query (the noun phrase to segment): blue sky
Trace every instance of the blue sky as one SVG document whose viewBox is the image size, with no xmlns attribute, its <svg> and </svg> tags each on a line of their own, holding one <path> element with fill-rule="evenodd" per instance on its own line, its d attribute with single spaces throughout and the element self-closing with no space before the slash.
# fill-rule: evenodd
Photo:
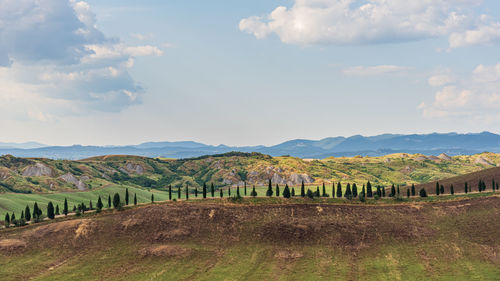
<svg viewBox="0 0 500 281">
<path fill-rule="evenodd" d="M 38 141 L 51 144 L 124 144 L 164 140 L 193 140 L 211 144 L 245 145 L 272 144 L 295 138 L 318 139 L 331 136 L 360 134 L 403 133 L 500 131 L 500 3 L 496 1 L 461 0 L 385 1 L 324 0 L 254 1 L 126 1 L 105 0 L 81 2 L 64 0 L 24 1 L 6 0 L 0 9 L 0 70 L 0 109 L 2 141 Z"/>
</svg>

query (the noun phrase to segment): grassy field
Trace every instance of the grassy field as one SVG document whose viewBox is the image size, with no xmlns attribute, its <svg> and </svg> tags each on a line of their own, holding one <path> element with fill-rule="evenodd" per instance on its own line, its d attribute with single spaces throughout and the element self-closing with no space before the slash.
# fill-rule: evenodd
<svg viewBox="0 0 500 281">
<path fill-rule="evenodd" d="M 124 211 L 89 214 L 81 218 L 0 231 L 0 276 L 7 280 L 249 280 L 496 280 L 500 273 L 500 242 L 499 237 L 500 221 L 492 219 L 500 216 L 500 197 L 481 194 L 464 199 L 435 203 L 380 205 L 350 205 L 312 202 L 297 204 L 276 198 L 245 199 L 241 204 L 232 204 L 227 201 L 183 202 L 150 205 Z M 14 244 L 14 239 L 28 244 L 15 248 L 4 245 Z"/>
</svg>

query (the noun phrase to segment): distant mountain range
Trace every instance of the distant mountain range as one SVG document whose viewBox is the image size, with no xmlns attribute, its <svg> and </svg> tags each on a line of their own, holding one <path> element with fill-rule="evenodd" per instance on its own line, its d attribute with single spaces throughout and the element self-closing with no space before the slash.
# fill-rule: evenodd
<svg viewBox="0 0 500 281">
<path fill-rule="evenodd" d="M 379 156 L 394 153 L 419 153 L 429 155 L 436 155 L 443 153 L 450 155 L 469 155 L 487 151 L 500 153 L 500 135 L 487 132 L 473 134 L 441 133 L 403 135 L 389 134 L 367 137 L 359 135 L 348 137 L 333 137 L 320 140 L 310 140 L 302 139 L 292 140 L 273 146 L 249 146 L 239 147 L 222 145 L 216 146 L 189 141 L 175 142 L 148 142 L 137 145 L 117 146 L 83 146 L 79 145 L 67 146 L 47 146 L 33 142 L 19 144 L 13 143 L 0 143 L 0 155 L 10 154 L 19 157 L 42 157 L 56 159 L 79 159 L 102 155 L 119 154 L 134 155 L 152 157 L 187 158 L 233 151 L 248 152 L 258 152 L 275 156 L 288 155 L 303 158 L 325 158 L 331 156 L 339 157 L 360 155 L 365 156 Z"/>
</svg>

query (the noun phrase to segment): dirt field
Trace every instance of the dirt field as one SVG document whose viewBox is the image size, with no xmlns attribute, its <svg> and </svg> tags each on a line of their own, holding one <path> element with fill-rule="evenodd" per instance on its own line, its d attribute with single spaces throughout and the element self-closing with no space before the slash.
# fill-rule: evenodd
<svg viewBox="0 0 500 281">
<path fill-rule="evenodd" d="M 437 203 L 404 204 L 387 206 L 311 204 L 263 204 L 253 205 L 203 202 L 189 203 L 181 202 L 141 207 L 136 209 L 17 229 L 11 229 L 0 232 L 0 275 L 9 280 L 66 280 L 70 277 L 74 280 L 128 280 L 132 276 L 139 280 L 313 280 L 323 279 L 330 280 L 332 276 L 348 280 L 378 280 L 382 279 L 407 280 L 425 278 L 446 280 L 450 272 L 459 280 L 473 280 L 467 277 L 479 276 L 479 280 L 487 280 L 500 274 L 500 196 Z"/>
</svg>

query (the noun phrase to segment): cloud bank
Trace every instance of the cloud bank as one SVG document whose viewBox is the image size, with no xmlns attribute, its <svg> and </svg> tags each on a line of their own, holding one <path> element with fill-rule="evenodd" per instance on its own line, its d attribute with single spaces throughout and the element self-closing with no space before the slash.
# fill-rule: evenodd
<svg viewBox="0 0 500 281">
<path fill-rule="evenodd" d="M 476 15 L 473 8 L 480 4 L 480 0 L 362 0 L 295 0 L 292 7 L 279 6 L 270 13 L 264 16 L 252 16 L 241 20 L 239 24 L 240 30 L 253 35 L 259 39 L 265 38 L 272 34 L 276 34 L 283 43 L 302 45 L 322 44 L 341 45 L 357 45 L 413 41 L 444 36 L 449 37 L 450 48 L 454 48 L 478 44 L 487 44 L 500 40 L 500 23 L 496 22 L 485 15 Z"/>
<path fill-rule="evenodd" d="M 41 120 L 48 120 L 66 115 L 85 114 L 94 111 L 118 111 L 140 102 L 143 89 L 129 74 L 128 69 L 133 67 L 135 56 L 161 56 L 163 51 L 154 46 L 127 46 L 115 38 L 108 38 L 97 28 L 95 15 L 91 10 L 89 4 L 83 1 L 67 0 L 4 0 L 0 6 L 0 91 L 0 109 L 11 118 L 25 118 Z"/>
</svg>

